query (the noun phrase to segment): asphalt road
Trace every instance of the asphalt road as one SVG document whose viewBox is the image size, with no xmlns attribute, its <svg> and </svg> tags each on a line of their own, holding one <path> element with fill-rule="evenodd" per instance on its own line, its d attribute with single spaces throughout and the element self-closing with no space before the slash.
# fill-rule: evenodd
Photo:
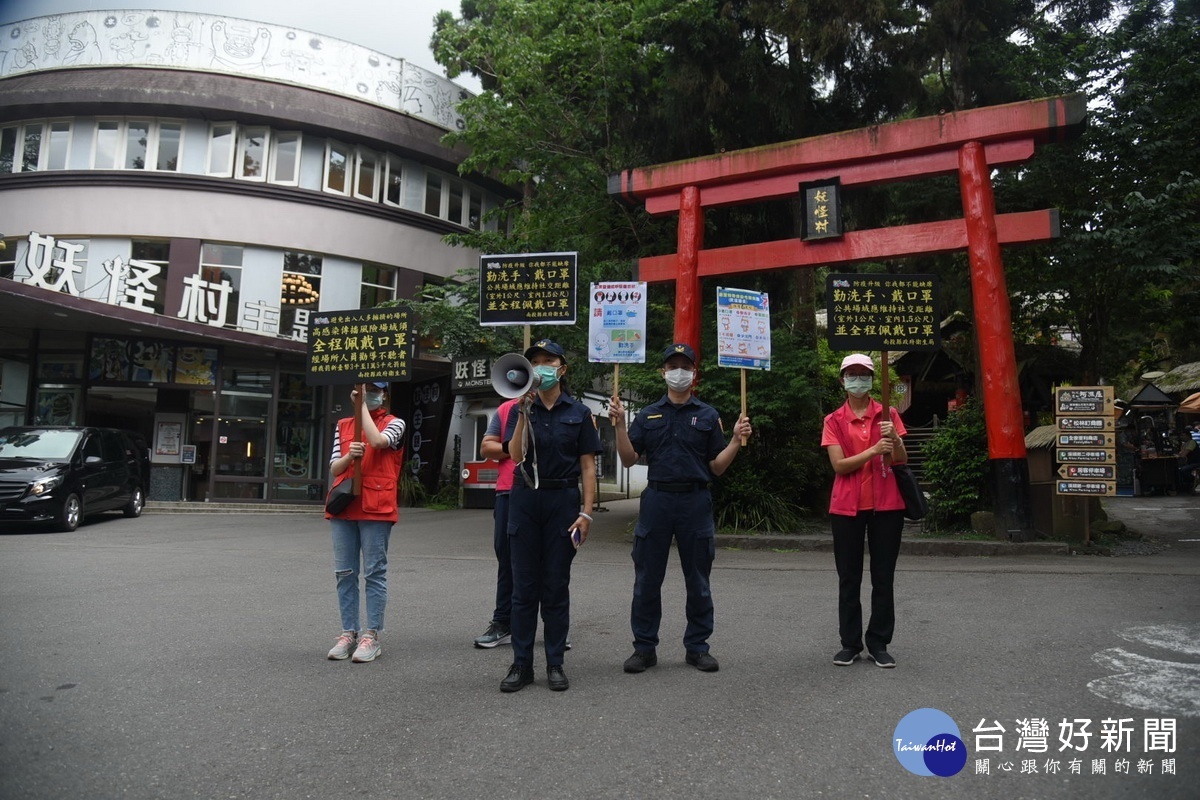
<svg viewBox="0 0 1200 800">
<path fill-rule="evenodd" d="M 511 658 L 510 647 L 476 651 L 470 642 L 487 624 L 494 584 L 489 511 L 406 511 L 392 538 L 390 601 L 381 659 L 362 665 L 324 659 L 339 629 L 327 525 L 318 515 L 152 515 L 91 521 L 72 534 L 0 531 L 0 798 L 308 798 L 347 794 L 375 798 L 884 797 L 959 798 L 1195 798 L 1200 761 L 1200 498 L 1127 499 L 1122 511 L 1169 540 L 1170 548 L 1151 556 L 902 557 L 897 582 L 896 670 L 882 670 L 866 662 L 836 668 L 836 576 L 828 553 L 720 550 L 713 578 L 718 624 L 711 644 L 722 670 L 700 674 L 683 661 L 683 587 L 673 560 L 665 588 L 660 665 L 641 675 L 625 675 L 620 666 L 631 651 L 628 615 L 632 578 L 628 539 L 636 501 L 610 502 L 574 565 L 570 692 L 548 692 L 539 645 L 536 684 L 510 696 L 497 691 Z M 956 723 L 968 753 L 964 769 L 947 778 L 910 774 L 894 754 L 893 737 L 902 718 L 920 708 L 940 709 Z M 1019 743 L 1018 720 L 1046 720 L 1045 753 L 1034 734 Z M 1131 733 L 1117 752 L 1105 748 L 1102 728 L 1118 728 L 1123 718 Z M 1090 719 L 1086 743 L 1059 727 Z"/>
</svg>

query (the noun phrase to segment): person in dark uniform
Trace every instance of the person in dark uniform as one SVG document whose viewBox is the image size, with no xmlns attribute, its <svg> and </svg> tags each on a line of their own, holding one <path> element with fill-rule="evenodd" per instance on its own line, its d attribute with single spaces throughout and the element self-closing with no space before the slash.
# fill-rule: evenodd
<svg viewBox="0 0 1200 800">
<path fill-rule="evenodd" d="M 715 528 L 708 482 L 725 472 L 752 431 L 748 416 L 740 418 L 727 445 L 717 411 L 691 394 L 695 376 L 695 352 L 689 345 L 673 344 L 663 352 L 662 373 L 667 384 L 666 396 L 640 411 L 627 432 L 625 410 L 617 396 L 610 399 L 610 418 L 616 430 L 618 452 L 625 468 L 631 467 L 643 453 L 648 462 L 648 488 L 642 493 L 632 556 L 636 570 L 631 616 L 635 652 L 624 663 L 624 672 L 639 673 L 657 664 L 658 633 L 662 615 L 661 590 L 673 536 L 676 541 L 687 592 L 684 642 L 687 663 L 706 673 L 719 670 L 719 664 L 709 651 L 708 640 L 714 629 L 714 611 L 709 578 L 715 551 Z"/>
<path fill-rule="evenodd" d="M 533 682 L 533 648 L 539 606 L 543 620 L 548 684 L 552 691 L 564 691 L 570 687 L 562 665 L 569 625 L 569 587 L 571 563 L 577 548 L 588 537 L 596 487 L 595 457 L 602 449 L 590 409 L 563 390 L 562 377 L 567 368 L 563 347 L 550 340 L 539 340 L 525 352 L 540 383 L 509 418 L 502 441 L 517 468 L 509 501 L 509 541 L 513 575 L 513 591 L 510 623 L 514 661 L 500 687 L 502 692 L 515 692 Z"/>
</svg>

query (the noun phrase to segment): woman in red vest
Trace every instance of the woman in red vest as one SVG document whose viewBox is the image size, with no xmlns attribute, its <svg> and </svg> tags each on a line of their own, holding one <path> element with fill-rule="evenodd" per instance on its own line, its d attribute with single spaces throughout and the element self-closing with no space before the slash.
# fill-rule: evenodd
<svg viewBox="0 0 1200 800">
<path fill-rule="evenodd" d="M 356 438 L 354 416 L 339 420 L 332 450 L 331 471 L 337 485 L 361 472 L 361 493 L 343 510 L 335 515 L 325 514 L 331 520 L 337 590 L 343 630 L 327 657 L 333 660 L 343 660 L 353 655 L 353 662 L 371 662 L 382 653 L 379 638 L 382 629 L 387 598 L 387 552 L 391 528 L 398 521 L 398 495 L 405 429 L 404 422 L 389 412 L 387 382 L 366 383 L 361 406 L 361 438 Z M 365 590 L 366 629 L 360 629 L 359 576 L 361 568 Z M 359 392 L 357 388 L 351 395 L 354 400 Z"/>
<path fill-rule="evenodd" d="M 834 656 L 834 664 L 846 667 L 859 659 L 864 643 L 860 594 L 863 567 L 865 538 L 870 554 L 871 590 L 871 612 L 864 640 L 869 657 L 878 667 L 895 668 L 896 660 L 887 652 L 894 630 L 894 605 L 893 584 L 906 508 L 890 464 L 907 462 L 907 454 L 901 437 L 907 432 L 895 409 L 886 410 L 870 396 L 875 370 L 871 357 L 856 353 L 842 360 L 840 380 L 846 392 L 846 403 L 825 418 L 821 445 L 826 448 L 835 476 L 829 509 L 839 583 L 839 627 L 842 649 Z"/>
</svg>

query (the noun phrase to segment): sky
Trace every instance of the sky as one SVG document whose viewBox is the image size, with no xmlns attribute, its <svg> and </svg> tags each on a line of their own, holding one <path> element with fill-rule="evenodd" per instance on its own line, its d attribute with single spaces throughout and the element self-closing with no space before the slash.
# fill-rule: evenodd
<svg viewBox="0 0 1200 800">
<path fill-rule="evenodd" d="M 389 56 L 402 58 L 439 74 L 445 72 L 435 61 L 428 45 L 433 32 L 433 18 L 443 8 L 459 15 L 459 0 L 0 0 L 0 25 L 29 18 L 71 11 L 100 10 L 184 10 L 292 26 L 320 33 L 367 47 Z M 454 78 L 455 82 L 473 92 L 480 92 L 479 81 L 465 74 Z"/>
</svg>

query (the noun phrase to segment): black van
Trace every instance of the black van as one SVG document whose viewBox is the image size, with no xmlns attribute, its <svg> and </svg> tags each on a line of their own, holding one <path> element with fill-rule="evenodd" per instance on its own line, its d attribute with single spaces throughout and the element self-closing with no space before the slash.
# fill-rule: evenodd
<svg viewBox="0 0 1200 800">
<path fill-rule="evenodd" d="M 106 511 L 122 510 L 126 517 L 139 517 L 143 510 L 150 472 L 149 451 L 144 438 L 138 433 L 114 429 L 87 427 L 21 426 L 0 429 L 0 522 L 50 522 L 63 531 L 74 531 L 85 515 Z"/>
</svg>

